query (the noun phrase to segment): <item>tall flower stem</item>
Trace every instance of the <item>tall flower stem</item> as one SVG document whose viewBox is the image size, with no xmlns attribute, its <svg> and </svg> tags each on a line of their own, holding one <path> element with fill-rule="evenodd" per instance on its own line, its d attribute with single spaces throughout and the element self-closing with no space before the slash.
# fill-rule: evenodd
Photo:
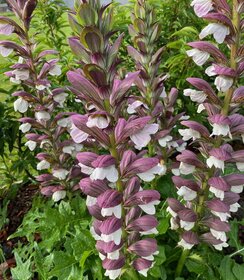
<svg viewBox="0 0 244 280">
<path fill-rule="evenodd" d="M 190 252 L 190 250 L 183 250 L 180 258 L 178 262 L 175 274 L 175 277 L 180 277 L 184 266 L 187 258 L 189 256 Z"/>
<path fill-rule="evenodd" d="M 230 66 L 232 69 L 237 70 L 237 67 L 238 65 L 236 60 L 237 56 L 237 52 L 239 47 L 240 41 L 240 35 L 239 37 L 240 31 L 240 15 L 238 12 L 238 0 L 233 0 L 232 17 L 232 23 L 236 31 L 236 35 L 235 42 L 231 45 L 230 62 Z M 228 115 L 230 105 L 231 101 L 234 91 L 234 86 L 230 88 L 225 97 L 224 101 L 224 105 L 222 111 L 222 112 L 224 115 Z"/>
</svg>

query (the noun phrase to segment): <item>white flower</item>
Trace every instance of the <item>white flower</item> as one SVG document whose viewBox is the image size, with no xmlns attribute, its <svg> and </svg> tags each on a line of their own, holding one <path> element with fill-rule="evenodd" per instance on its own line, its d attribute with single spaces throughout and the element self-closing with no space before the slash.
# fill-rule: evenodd
<svg viewBox="0 0 244 280">
<path fill-rule="evenodd" d="M 185 89 L 183 93 L 185 97 L 186 96 L 189 96 L 190 98 L 193 102 L 202 103 L 206 100 L 207 96 L 203 91 L 199 91 L 191 89 Z"/>
<path fill-rule="evenodd" d="M 95 168 L 92 173 L 90 177 L 93 180 L 99 180 L 97 179 L 104 180 L 106 177 L 107 179 L 107 180 L 113 183 L 117 181 L 118 179 L 118 172 L 115 166 L 116 165 L 110 165 L 112 166 L 97 168 Z"/>
<path fill-rule="evenodd" d="M 216 41 L 216 42 L 220 44 L 223 43 L 226 37 L 226 36 L 230 34 L 230 28 L 220 23 L 211 23 L 203 29 L 199 35 L 199 38 L 202 39 L 211 34 L 213 34 L 214 38 Z"/>
<path fill-rule="evenodd" d="M 211 168 L 213 166 L 217 168 L 222 169 L 222 171 L 224 171 L 225 165 L 224 161 L 220 160 L 213 156 L 210 156 L 207 160 L 206 162 L 208 167 Z"/>
<path fill-rule="evenodd" d="M 21 80 L 17 79 L 13 77 L 10 77 L 10 82 L 11 82 L 15 84 L 21 84 Z"/>
<path fill-rule="evenodd" d="M 65 100 L 68 95 L 69 94 L 64 92 L 53 96 L 54 101 L 60 104 L 58 105 L 62 108 L 63 108 Z"/>
<path fill-rule="evenodd" d="M 236 166 L 239 171 L 244 172 L 244 162 L 236 162 Z"/>
<path fill-rule="evenodd" d="M 171 217 L 170 222 L 170 226 L 171 230 L 177 230 L 179 227 L 178 223 L 176 222 L 175 218 Z"/>
<path fill-rule="evenodd" d="M 174 138 L 172 136 L 168 135 L 162 138 L 158 139 L 159 145 L 162 147 L 166 147 L 168 142 L 169 142 Z"/>
<path fill-rule="evenodd" d="M 202 104 L 201 104 L 198 106 L 197 113 L 201 113 L 204 109 L 205 111 L 205 106 Z"/>
<path fill-rule="evenodd" d="M 62 74 L 61 67 L 60 65 L 55 65 L 49 70 L 49 74 L 53 76 L 58 76 Z"/>
<path fill-rule="evenodd" d="M 50 120 L 51 117 L 49 113 L 45 111 L 40 111 L 35 113 L 35 117 L 37 120 L 38 121 L 46 121 Z"/>
<path fill-rule="evenodd" d="M 21 113 L 25 113 L 28 109 L 29 103 L 21 97 L 19 97 L 14 103 L 14 110 L 19 112 Z"/>
<path fill-rule="evenodd" d="M 196 222 L 189 222 L 181 220 L 180 221 L 180 227 L 185 230 L 188 231 L 192 229 L 194 227 L 195 223 Z"/>
<path fill-rule="evenodd" d="M 31 150 L 29 151 L 34 151 L 35 147 L 36 149 L 37 143 L 34 141 L 30 140 L 26 142 L 25 145 L 26 146 Z"/>
<path fill-rule="evenodd" d="M 167 96 L 165 87 L 163 87 L 163 89 L 160 95 L 161 98 L 166 98 Z"/>
<path fill-rule="evenodd" d="M 218 136 L 220 135 L 225 136 L 229 135 L 230 138 L 232 138 L 232 135 L 231 134 L 229 125 L 223 125 L 214 123 L 212 124 L 211 124 L 213 128 L 213 132 L 212 132 L 211 136 L 214 135 Z"/>
<path fill-rule="evenodd" d="M 232 186 L 231 189 L 232 192 L 237 193 L 242 193 L 243 191 L 244 185 L 235 185 L 237 186 Z"/>
<path fill-rule="evenodd" d="M 187 243 L 184 239 L 181 239 L 178 243 L 178 245 L 184 248 L 185 249 L 191 250 L 190 249 L 195 245 L 193 244 Z"/>
<path fill-rule="evenodd" d="M 42 90 L 46 89 L 47 87 L 47 86 L 39 84 L 40 85 L 36 85 L 36 89 L 41 91 Z"/>
<path fill-rule="evenodd" d="M 233 203 L 235 204 L 231 204 L 230 207 L 230 212 L 234 212 L 234 213 L 238 211 L 239 207 L 241 207 L 239 203 Z"/>
<path fill-rule="evenodd" d="M 24 123 L 20 125 L 19 130 L 23 131 L 21 132 L 24 133 L 28 132 L 31 128 L 31 124 L 29 123 Z"/>
<path fill-rule="evenodd" d="M 59 120 L 58 119 L 57 123 L 59 126 L 64 127 L 68 127 L 68 128 L 72 126 L 72 122 L 71 122 L 70 118 L 64 118 Z"/>
<path fill-rule="evenodd" d="M 154 215 L 156 213 L 155 206 L 156 205 L 157 205 L 161 202 L 158 200 L 154 200 L 156 201 L 153 201 L 149 203 L 141 205 L 137 205 L 147 214 L 150 215 Z"/>
<path fill-rule="evenodd" d="M 170 213 L 172 217 L 176 218 L 177 217 L 177 213 L 175 212 L 168 206 L 166 209 L 166 211 Z"/>
<path fill-rule="evenodd" d="M 51 168 L 50 167 L 50 163 L 48 161 L 44 160 L 40 161 L 37 165 L 37 170 L 43 170 Z"/>
<path fill-rule="evenodd" d="M 205 71 L 206 74 L 210 77 L 217 75 L 216 71 L 215 73 L 215 69 L 214 65 L 210 65 L 212 66 L 207 67 Z"/>
<path fill-rule="evenodd" d="M 184 138 L 181 138 L 185 141 L 187 141 L 191 139 L 192 138 L 194 142 L 197 139 L 201 138 L 201 134 L 197 131 L 193 129 L 189 128 L 190 129 L 179 129 L 179 132 L 182 137 Z"/>
<path fill-rule="evenodd" d="M 94 239 L 97 240 L 101 240 L 101 238 L 95 231 L 94 227 L 93 226 L 90 228 L 90 232 Z"/>
<path fill-rule="evenodd" d="M 96 205 L 97 201 L 97 199 L 98 198 L 94 197 L 87 195 L 86 201 L 86 205 L 89 207 L 91 207 L 95 205 Z"/>
<path fill-rule="evenodd" d="M 119 245 L 120 244 L 122 235 L 122 230 L 121 228 L 116 231 L 112 233 L 107 235 L 105 234 L 101 234 L 101 239 L 105 242 L 115 241 L 113 242 L 117 245 Z"/>
<path fill-rule="evenodd" d="M 192 174 L 195 170 L 195 166 L 182 162 L 181 161 L 179 168 L 180 173 L 185 175 Z"/>
<path fill-rule="evenodd" d="M 213 214 L 220 218 L 220 220 L 224 222 L 228 220 L 229 217 L 231 217 L 229 213 L 219 212 L 212 210 L 211 209 L 212 214 Z"/>
<path fill-rule="evenodd" d="M 23 80 L 23 81 L 28 79 L 29 78 L 29 74 L 30 74 L 28 69 L 16 69 L 12 71 L 12 75 L 13 74 L 15 75 L 15 79 L 18 80 Z"/>
<path fill-rule="evenodd" d="M 174 168 L 171 170 L 173 175 L 178 176 L 180 175 L 180 171 L 179 168 Z"/>
<path fill-rule="evenodd" d="M 122 215 L 122 208 L 120 204 L 114 207 L 104 208 L 101 209 L 101 214 L 103 217 L 110 216 L 114 215 L 116 218 L 120 219 Z"/>
<path fill-rule="evenodd" d="M 55 192 L 54 192 L 52 196 L 53 201 L 56 202 L 60 201 L 61 199 L 65 198 L 66 194 L 66 191 L 62 190 L 60 190 Z"/>
<path fill-rule="evenodd" d="M 81 172 L 88 175 L 91 175 L 94 170 L 94 168 L 87 166 L 81 163 L 77 164 L 81 167 Z"/>
<path fill-rule="evenodd" d="M 71 131 L 70 129 L 70 134 L 72 138 L 75 143 L 79 144 L 83 142 L 87 139 L 89 135 L 86 133 L 77 128 L 76 126 L 72 124 Z"/>
<path fill-rule="evenodd" d="M 159 129 L 159 125 L 157 124 L 147 124 L 143 129 L 136 133 L 130 136 L 130 138 L 133 142 L 135 144 L 135 148 L 139 150 L 140 150 L 144 147 L 149 143 L 151 139 L 151 135 L 156 133 L 158 130 Z"/>
<path fill-rule="evenodd" d="M 212 246 L 217 250 L 221 251 L 224 247 L 228 247 L 229 246 L 228 243 L 225 242 L 215 245 Z"/>
<path fill-rule="evenodd" d="M 99 257 L 102 261 L 106 259 L 106 256 L 99 252 Z"/>
<path fill-rule="evenodd" d="M 50 140 L 46 139 L 45 139 L 41 141 L 40 148 L 43 148 L 45 146 L 52 146 L 52 144 Z"/>
<path fill-rule="evenodd" d="M 4 47 L 5 46 L 0 46 L 0 54 L 4 57 L 8 57 L 13 51 L 13 49 Z"/>
<path fill-rule="evenodd" d="M 183 143 L 180 145 L 179 144 L 177 148 L 176 146 L 176 150 L 179 152 L 181 152 L 185 150 L 187 145 L 187 143 L 185 142 Z"/>
<path fill-rule="evenodd" d="M 221 201 L 222 200 L 224 199 L 224 191 L 221 190 L 214 187 L 210 186 L 209 191 L 213 193 L 218 199 L 219 197 Z"/>
<path fill-rule="evenodd" d="M 138 270 L 138 274 L 139 273 L 145 277 L 147 277 L 147 272 L 148 274 L 149 269 L 153 267 L 154 263 L 152 263 L 152 264 L 149 268 L 145 268 L 141 270 Z"/>
<path fill-rule="evenodd" d="M 155 228 L 151 229 L 147 231 L 143 231 L 139 233 L 142 235 L 145 235 L 158 234 L 158 230 Z"/>
<path fill-rule="evenodd" d="M 223 231 L 218 231 L 211 228 L 210 227 L 210 231 L 215 238 L 224 242 L 228 241 L 227 240 L 226 233 Z"/>
<path fill-rule="evenodd" d="M 118 278 L 120 275 L 122 270 L 121 269 L 118 269 L 114 270 L 106 270 L 105 274 L 103 275 L 110 277 L 108 278 L 112 280 Z"/>
<path fill-rule="evenodd" d="M 229 90 L 233 84 L 233 78 L 220 75 L 221 76 L 216 77 L 215 82 L 216 83 L 214 83 L 219 91 L 225 92 Z"/>
<path fill-rule="evenodd" d="M 89 116 L 88 119 L 87 124 L 86 122 L 87 127 L 97 127 L 101 129 L 107 128 L 109 124 L 109 120 L 110 121 L 106 116 L 102 116 L 102 115 L 100 116 L 95 116 L 97 117 L 91 116 Z"/>
<path fill-rule="evenodd" d="M 210 55 L 208 52 L 202 51 L 198 49 L 193 49 L 186 51 L 186 52 L 189 57 L 192 57 L 193 61 L 199 66 L 201 66 L 209 59 Z"/>
<path fill-rule="evenodd" d="M 197 192 L 185 186 L 181 186 L 177 192 L 178 195 L 184 197 L 182 198 L 186 201 L 191 201 L 197 197 Z"/>
<path fill-rule="evenodd" d="M 194 6 L 194 10 L 196 14 L 198 17 L 202 17 L 206 15 L 206 14 L 212 10 L 213 10 L 213 4 L 212 0 L 193 0 L 191 4 L 191 6 Z"/>
<path fill-rule="evenodd" d="M 75 145 L 64 146 L 62 149 L 63 153 L 69 154 L 75 156 L 77 153 L 78 152 L 83 148 L 83 145 L 79 144 L 73 144 Z"/>
<path fill-rule="evenodd" d="M 132 114 L 136 113 L 136 109 L 141 106 L 143 106 L 148 109 L 148 106 L 142 102 L 138 100 L 139 101 L 135 101 L 131 104 L 129 104 L 127 110 L 128 114 Z"/>
<path fill-rule="evenodd" d="M 146 182 L 148 182 L 152 181 L 155 177 L 155 175 L 161 175 L 161 176 L 165 174 L 167 169 L 165 165 L 161 165 L 160 162 L 158 165 L 145 172 L 141 173 L 139 173 L 137 174 L 139 178 Z"/>
<path fill-rule="evenodd" d="M 53 176 L 59 179 L 60 180 L 65 180 L 66 178 L 69 173 L 69 171 L 61 168 L 61 169 L 54 170 L 53 172 Z"/>
<path fill-rule="evenodd" d="M 107 258 L 110 259 L 116 260 L 119 259 L 120 253 L 120 249 L 114 251 L 113 252 L 107 253 Z"/>
</svg>

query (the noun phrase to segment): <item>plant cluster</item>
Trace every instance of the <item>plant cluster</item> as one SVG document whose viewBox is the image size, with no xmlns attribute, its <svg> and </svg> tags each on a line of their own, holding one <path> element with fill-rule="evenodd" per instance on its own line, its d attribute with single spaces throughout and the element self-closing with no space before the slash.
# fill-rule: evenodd
<svg viewBox="0 0 244 280">
<path fill-rule="evenodd" d="M 188 43 L 185 54 L 201 67 L 206 64 L 206 80 L 194 77 L 186 79 L 192 88 L 184 89 L 183 96 L 189 97 L 195 111 L 189 114 L 201 116 L 191 121 L 187 110 L 181 112 L 181 100 L 176 87 L 172 87 L 168 74 L 163 71 L 165 64 L 165 47 L 161 46 L 161 24 L 152 5 L 147 0 L 136 0 L 128 29 L 132 43 L 127 48 L 127 55 L 130 59 L 130 66 L 128 70 L 121 58 L 125 52 L 123 47 L 124 34 L 118 33 L 114 26 L 114 12 L 112 3 L 102 5 L 99 0 L 77 0 L 68 15 L 72 36 L 68 38 L 69 47 L 76 59 L 70 63 L 66 56 L 72 57 L 64 40 L 62 16 L 65 8 L 58 9 L 59 2 L 40 1 L 37 16 L 42 17 L 48 31 L 46 44 L 56 49 L 38 48 L 38 32 L 33 35 L 31 28 L 34 22 L 37 0 L 8 0 L 17 20 L 0 15 L 0 34 L 17 36 L 19 40 L 0 40 L 0 54 L 4 57 L 14 56 L 15 62 L 5 74 L 16 86 L 14 108 L 21 115 L 19 128 L 27 139 L 25 145 L 36 157 L 39 162 L 36 167 L 41 194 L 52 198 L 43 209 L 43 200 L 35 202 L 38 209 L 33 208 L 25 218 L 22 226 L 11 238 L 26 236 L 29 245 L 15 249 L 16 268 L 12 268 L 12 275 L 17 279 L 30 279 L 35 271 L 41 279 L 77 279 L 78 273 L 85 279 L 103 279 L 102 266 L 108 279 L 142 279 L 146 277 L 166 279 L 168 275 L 180 279 L 185 264 L 189 272 L 197 273 L 202 279 L 238 279 L 244 270 L 229 257 L 244 253 L 238 240 L 238 221 L 231 222 L 232 214 L 238 212 L 240 196 L 244 187 L 244 119 L 242 112 L 244 93 L 241 83 L 244 70 L 243 43 L 243 24 L 244 2 L 240 0 L 195 0 L 190 3 L 202 26 L 202 19 L 210 23 L 199 33 L 200 40 Z M 228 236 L 238 251 L 223 258 L 216 251 L 226 250 L 228 246 Z M 227 267 L 231 278 L 226 278 L 220 268 Z M 189 71 L 189 73 L 200 73 L 200 69 Z M 212 265 L 203 263 L 215 259 Z M 186 273 L 187 280 L 195 277 Z M 38 236 L 30 234 L 30 227 Z M 183 33 L 193 29 L 187 26 Z M 178 260 L 176 270 L 172 265 Z M 32 261 L 36 267 L 31 271 Z M 208 36 L 209 41 L 201 40 Z M 214 42 L 209 40 L 213 34 Z M 174 2 L 174 8 L 180 12 Z M 85 213 L 85 204 L 89 213 Z M 44 266 L 40 261 L 44 257 Z M 4 224 L 7 218 L 3 215 Z M 100 257 L 92 259 L 92 255 Z"/>
</svg>

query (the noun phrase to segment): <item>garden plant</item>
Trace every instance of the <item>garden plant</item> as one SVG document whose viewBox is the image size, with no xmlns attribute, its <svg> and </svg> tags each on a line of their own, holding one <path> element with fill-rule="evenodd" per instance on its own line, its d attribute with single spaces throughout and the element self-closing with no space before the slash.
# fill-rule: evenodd
<svg viewBox="0 0 244 280">
<path fill-rule="evenodd" d="M 189 280 L 193 279 L 244 280 L 244 221 L 243 217 L 244 161 L 244 88 L 243 84 L 244 64 L 244 0 L 151 1 L 147 0 L 135 0 L 126 5 L 101 0 L 75 0 L 72 9 L 67 8 L 62 0 L 7 0 L 9 11 L 0 15 L 0 53 L 2 61 L 0 93 L 0 146 L 0 178 L 2 179 L 0 204 L 0 279 L 26 280 L 31 279 L 53 280 L 106 279 L 164 279 Z"/>
</svg>

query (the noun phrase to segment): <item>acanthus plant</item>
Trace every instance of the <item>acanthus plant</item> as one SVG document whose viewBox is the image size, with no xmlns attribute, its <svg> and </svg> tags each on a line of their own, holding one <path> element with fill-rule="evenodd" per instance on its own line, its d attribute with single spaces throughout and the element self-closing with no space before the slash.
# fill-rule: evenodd
<svg viewBox="0 0 244 280">
<path fill-rule="evenodd" d="M 181 199 L 180 201 L 173 198 L 168 199 L 168 210 L 171 215 L 171 228 L 178 231 L 180 235 L 179 245 L 184 248 L 176 272 L 176 276 L 180 275 L 186 258 L 193 246 L 203 242 L 219 251 L 228 246 L 228 238 L 227 234 L 230 230 L 229 220 L 232 213 L 236 213 L 240 206 L 238 202 L 244 186 L 244 158 L 244 150 L 237 147 L 234 142 L 244 143 L 244 116 L 240 113 L 244 100 L 244 88 L 240 83 L 244 68 L 244 62 L 242 38 L 243 32 L 243 21 L 240 20 L 244 10 L 244 1 L 233 0 L 231 6 L 226 0 L 216 1 L 207 0 L 203 1 L 194 0 L 192 4 L 197 15 L 210 22 L 201 32 L 199 36 L 201 40 L 209 35 L 213 35 L 215 42 L 199 41 L 187 44 L 193 49 L 187 51 L 187 55 L 191 57 L 198 66 L 208 64 L 205 73 L 210 77 L 215 76 L 214 84 L 216 89 L 203 79 L 193 77 L 186 79 L 194 88 L 185 89 L 184 94 L 198 105 L 198 113 L 205 114 L 208 123 L 202 124 L 192 120 L 182 121 L 181 124 L 187 128 L 179 131 L 185 141 L 192 140 L 195 148 L 190 150 L 190 146 L 176 158 L 180 163 L 179 169 L 182 176 L 174 176 L 173 181 L 178 191 L 177 192 Z M 223 45 L 227 46 L 225 55 L 221 50 Z M 229 172 L 236 169 L 234 173 Z"/>
<path fill-rule="evenodd" d="M 66 190 L 71 188 L 76 184 L 73 180 L 77 174 L 74 165 L 72 156 L 76 151 L 81 149 L 81 145 L 74 144 L 73 141 L 69 140 L 67 130 L 62 122 L 62 115 L 70 113 L 63 113 L 65 100 L 68 95 L 64 88 L 56 88 L 52 87 L 51 78 L 61 74 L 61 68 L 58 64 L 58 60 L 54 58 L 47 60 L 47 56 L 54 56 L 58 53 L 53 50 L 49 50 L 37 51 L 37 44 L 31 34 L 30 30 L 31 20 L 37 4 L 35 0 L 26 1 L 16 0 L 9 0 L 8 2 L 19 21 L 15 21 L 5 16 L 0 16 L 0 33 L 6 35 L 16 34 L 19 39 L 18 43 L 6 40 L 0 42 L 0 52 L 3 57 L 7 57 L 12 53 L 19 58 L 17 63 L 12 66 L 12 70 L 4 74 L 9 77 L 11 82 L 19 86 L 19 91 L 12 93 L 17 98 L 14 103 L 14 110 L 23 116 L 18 120 L 21 122 L 20 129 L 28 140 L 25 144 L 32 152 L 37 148 L 39 152 L 35 157 L 40 161 L 37 165 L 37 171 L 48 171 L 38 176 L 37 179 L 40 183 L 41 193 L 47 196 L 52 196 L 54 201 L 58 201 L 66 196 Z"/>
<path fill-rule="evenodd" d="M 174 87 L 166 94 L 165 82 L 169 76 L 160 71 L 160 66 L 162 62 L 165 47 L 158 48 L 158 40 L 161 34 L 161 26 L 157 19 L 155 11 L 146 0 L 138 0 L 135 5 L 134 11 L 131 16 L 133 24 L 129 25 L 129 32 L 133 41 L 135 48 L 131 46 L 127 47 L 129 55 L 135 60 L 136 68 L 140 73 L 135 83 L 140 93 L 138 96 L 134 95 L 130 96 L 127 112 L 130 114 L 136 114 L 139 116 L 151 116 L 154 121 L 158 123 L 158 128 L 157 133 L 153 135 L 153 139 L 148 146 L 151 155 L 157 154 L 165 166 L 164 175 L 170 169 L 179 176 L 177 163 L 171 166 L 170 157 L 175 151 L 180 152 L 184 150 L 186 145 L 185 141 L 172 136 L 174 128 L 178 120 L 187 118 L 183 113 L 175 115 L 175 108 L 178 95 L 178 90 Z"/>
<path fill-rule="evenodd" d="M 94 219 L 91 231 L 97 242 L 97 249 L 107 276 L 111 279 L 115 279 L 126 273 L 133 274 L 137 271 L 145 276 L 154 263 L 154 256 L 158 254 L 158 248 L 156 240 L 148 235 L 156 234 L 158 222 L 154 216 L 155 212 L 155 206 L 160 203 L 160 194 L 155 190 L 142 189 L 144 182 L 151 182 L 157 174 L 161 174 L 165 168 L 158 157 L 148 157 L 146 147 L 158 129 L 158 124 L 153 122 L 152 116 L 128 116 L 127 110 L 128 106 L 127 100 L 129 97 L 131 88 L 139 76 L 139 72 L 129 73 L 124 79 L 120 79 L 117 70 L 120 63 L 118 51 L 124 35 L 120 35 L 113 43 L 111 38 L 115 33 L 112 26 L 112 20 L 113 12 L 109 5 L 101 6 L 100 1 L 84 1 L 75 1 L 75 11 L 70 13 L 69 18 L 71 26 L 76 35 L 69 39 L 70 47 L 77 57 L 82 67 L 68 72 L 67 76 L 71 84 L 70 89 L 76 96 L 78 102 L 83 103 L 86 113 L 82 115 L 76 114 L 69 117 L 72 123 L 71 136 L 75 143 L 84 144 L 84 150 L 76 155 L 83 178 L 80 182 L 80 188 L 87 196 L 87 207 Z"/>
</svg>

